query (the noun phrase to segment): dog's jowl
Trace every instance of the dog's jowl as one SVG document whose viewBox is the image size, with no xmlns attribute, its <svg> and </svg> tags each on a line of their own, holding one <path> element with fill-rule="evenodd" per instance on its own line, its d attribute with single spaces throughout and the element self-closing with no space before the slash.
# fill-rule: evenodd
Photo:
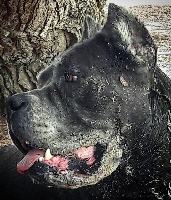
<svg viewBox="0 0 171 200">
<path fill-rule="evenodd" d="M 9 133 L 15 145 L 1 148 L 0 153 L 0 187 L 5 199 L 46 200 L 86 200 L 143 199 L 169 199 L 171 195 L 171 170 L 169 146 L 170 142 L 170 121 L 171 117 L 170 104 L 170 89 L 171 81 L 156 65 L 156 48 L 146 28 L 131 14 L 124 9 L 113 4 L 109 4 L 107 23 L 99 31 L 93 20 L 87 17 L 85 23 L 85 28 L 82 41 L 64 52 L 44 71 L 39 76 L 39 88 L 25 93 L 16 94 L 9 98 L 6 104 L 7 117 Z"/>
</svg>

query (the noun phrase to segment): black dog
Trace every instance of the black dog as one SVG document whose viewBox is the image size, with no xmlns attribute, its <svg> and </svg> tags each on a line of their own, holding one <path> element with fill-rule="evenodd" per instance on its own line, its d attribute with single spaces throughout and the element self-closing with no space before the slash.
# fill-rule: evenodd
<svg viewBox="0 0 171 200">
<path fill-rule="evenodd" d="M 18 148 L 12 146 L 1 149 L 0 171 L 1 179 L 1 190 L 7 200 L 15 199 L 36 200 L 42 199 L 73 200 L 88 200 L 141 199 L 169 199 L 171 195 L 171 189 L 170 144 L 170 89 L 171 81 L 156 66 L 156 48 L 147 30 L 136 18 L 120 7 L 110 3 L 107 21 L 102 29 L 92 36 L 98 26 L 95 26 L 93 32 L 86 22 L 83 40 L 62 54 L 39 77 L 40 88 L 32 91 L 12 96 L 7 102 L 7 116 L 9 132 L 14 143 Z"/>
</svg>

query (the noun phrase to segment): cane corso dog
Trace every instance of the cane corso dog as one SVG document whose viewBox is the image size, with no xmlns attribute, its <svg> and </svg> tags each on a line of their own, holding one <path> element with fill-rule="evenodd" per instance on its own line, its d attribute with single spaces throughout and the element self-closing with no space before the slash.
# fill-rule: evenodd
<svg viewBox="0 0 171 200">
<path fill-rule="evenodd" d="M 150 35 L 143 24 L 135 17 L 126 10 L 113 4 L 109 4 L 108 15 L 106 22 L 100 30 L 93 20 L 88 16 L 85 21 L 85 27 L 82 40 L 59 55 L 38 77 L 39 88 L 31 91 L 13 95 L 7 100 L 6 107 L 9 133 L 15 145 L 1 148 L 0 172 L 1 192 L 2 199 L 12 200 L 93 200 L 136 199 L 140 200 L 157 199 L 171 199 L 171 170 L 170 141 L 171 115 L 170 102 L 171 92 L 170 87 L 171 81 L 156 65 L 156 48 Z"/>
</svg>

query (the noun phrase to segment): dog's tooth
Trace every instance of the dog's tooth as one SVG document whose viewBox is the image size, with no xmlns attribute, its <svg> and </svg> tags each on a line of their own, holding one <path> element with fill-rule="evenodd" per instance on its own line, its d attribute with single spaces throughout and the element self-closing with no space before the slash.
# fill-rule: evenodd
<svg viewBox="0 0 171 200">
<path fill-rule="evenodd" d="M 45 160 L 50 160 L 52 157 L 53 159 L 53 157 L 50 152 L 50 149 L 47 149 L 45 153 Z"/>
<path fill-rule="evenodd" d="M 39 160 L 41 162 L 45 159 L 43 157 L 39 157 L 38 161 Z"/>
<path fill-rule="evenodd" d="M 120 76 L 120 81 L 123 86 L 127 87 L 128 85 L 128 84 L 124 77 L 122 76 Z"/>
</svg>

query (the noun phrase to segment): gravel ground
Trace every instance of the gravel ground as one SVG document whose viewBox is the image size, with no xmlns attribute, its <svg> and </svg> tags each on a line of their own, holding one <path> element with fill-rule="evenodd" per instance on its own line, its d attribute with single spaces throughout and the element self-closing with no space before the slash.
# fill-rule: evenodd
<svg viewBox="0 0 171 200">
<path fill-rule="evenodd" d="M 171 77 L 171 69 L 170 71 L 171 65 L 171 6 L 135 6 L 130 8 L 131 11 L 143 22 L 147 28 L 154 39 L 155 42 L 158 48 L 158 58 L 157 63 L 162 70 L 170 77 Z M 5 145 L 12 143 L 7 133 L 6 121 L 5 118 L 0 116 L 0 146 Z"/>
</svg>

